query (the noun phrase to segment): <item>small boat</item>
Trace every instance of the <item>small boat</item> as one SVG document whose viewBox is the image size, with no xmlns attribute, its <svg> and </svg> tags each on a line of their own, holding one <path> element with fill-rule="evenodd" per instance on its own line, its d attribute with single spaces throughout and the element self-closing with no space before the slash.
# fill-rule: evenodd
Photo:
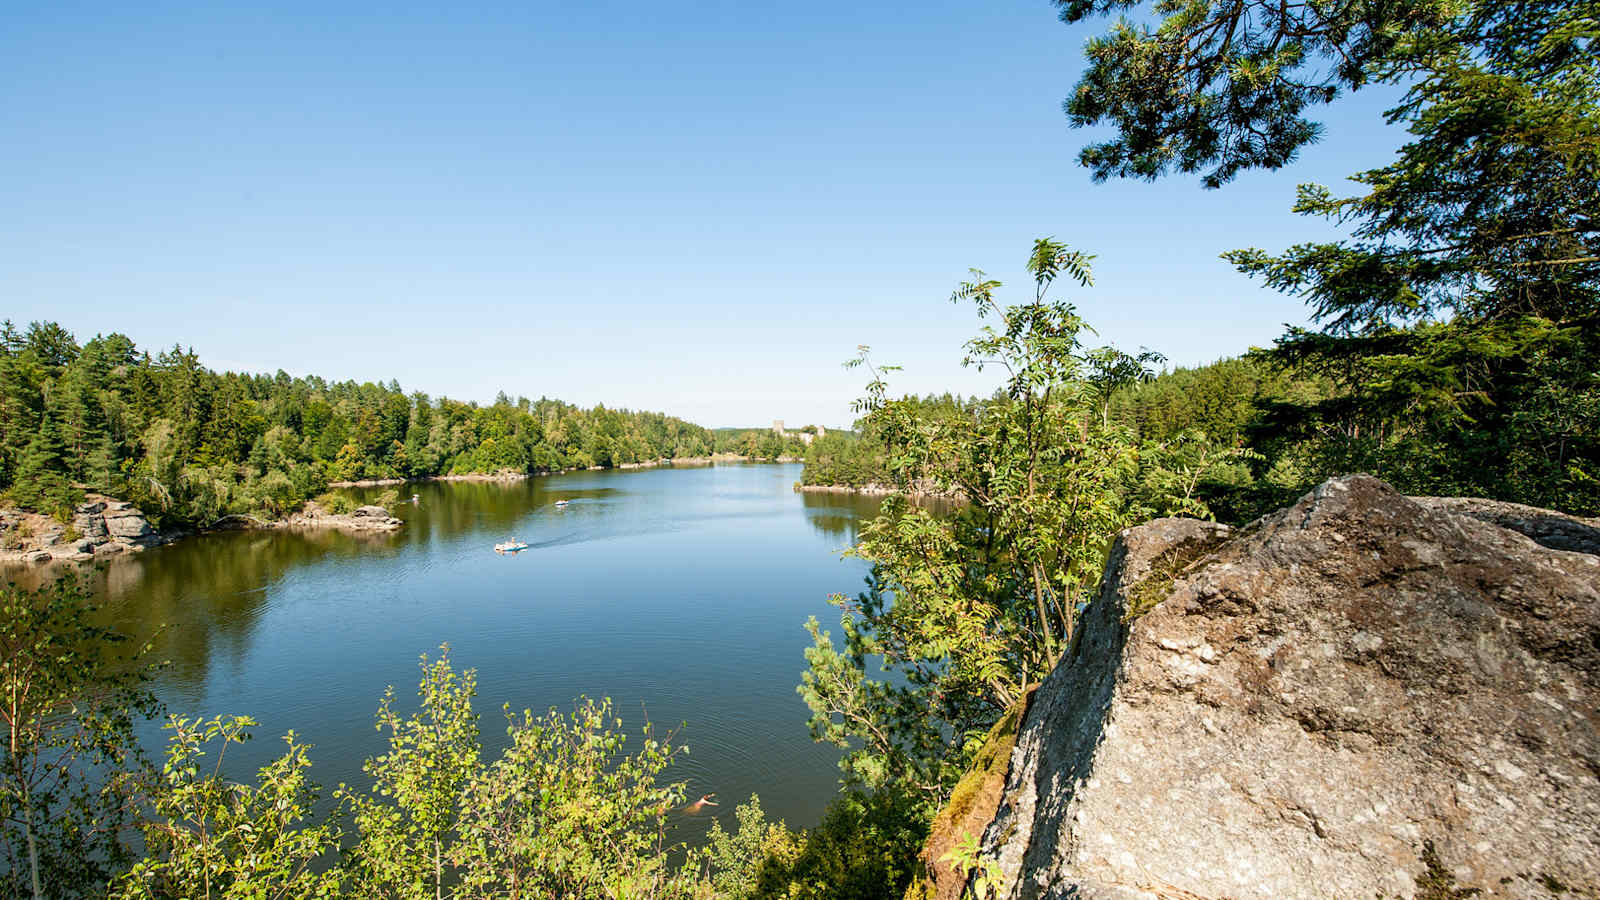
<svg viewBox="0 0 1600 900">
<path fill-rule="evenodd" d="M 555 501 L 554 506 L 557 508 L 565 508 L 571 501 L 563 498 L 562 500 Z"/>
<path fill-rule="evenodd" d="M 498 543 L 494 546 L 494 550 L 499 553 L 517 552 L 528 549 L 530 545 L 515 538 L 509 541 Z"/>
</svg>

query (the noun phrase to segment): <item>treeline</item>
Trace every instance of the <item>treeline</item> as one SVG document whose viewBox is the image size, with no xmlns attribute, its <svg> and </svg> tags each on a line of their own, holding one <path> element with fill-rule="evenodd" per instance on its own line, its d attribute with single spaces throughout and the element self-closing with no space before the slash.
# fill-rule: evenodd
<svg viewBox="0 0 1600 900">
<path fill-rule="evenodd" d="M 856 487 L 890 487 L 893 480 L 886 458 L 885 445 L 873 419 L 869 417 L 857 422 L 854 432 L 831 431 L 805 449 L 802 484 Z M 974 416 L 980 405 L 979 398 L 967 398 L 947 392 L 922 396 L 907 395 L 897 402 L 921 418 L 936 420 Z"/>
<path fill-rule="evenodd" d="M 781 436 L 769 428 L 740 429 L 735 427 L 714 430 L 717 452 L 737 454 L 748 459 L 773 461 L 782 458 L 800 458 L 806 453 L 806 446 L 802 439 L 792 434 Z"/>
<path fill-rule="evenodd" d="M 1600 512 L 1600 426 L 1600 377 L 1594 372 L 1600 349 L 1596 335 L 1575 330 L 1564 336 L 1562 353 L 1544 352 L 1545 359 L 1501 361 L 1499 378 L 1477 377 L 1475 391 L 1450 403 L 1473 406 L 1469 416 L 1457 408 L 1446 413 L 1417 400 L 1397 411 L 1363 387 L 1270 350 L 1165 372 L 1117 386 L 1105 407 L 1108 422 L 1127 427 L 1145 459 L 1188 455 L 1198 464 L 1191 494 L 1219 520 L 1236 524 L 1281 507 L 1326 478 L 1355 471 L 1371 472 L 1413 495 L 1480 496 L 1592 515 Z M 803 483 L 860 486 L 889 484 L 886 444 L 876 438 L 870 418 L 858 424 L 864 435 L 832 434 L 808 448 Z M 988 401 L 933 395 L 900 399 L 926 420 L 974 414 Z M 1440 325 L 1409 330 L 1418 343 L 1449 338 Z M 1423 392 L 1427 386 L 1392 379 L 1388 390 Z"/>
<path fill-rule="evenodd" d="M 805 485 L 828 485 L 860 488 L 873 485 L 887 485 L 889 481 L 882 446 L 876 442 L 863 439 L 861 435 L 851 432 L 832 432 L 816 440 L 806 449 L 801 483 Z"/>
<path fill-rule="evenodd" d="M 329 382 L 321 378 L 220 373 L 204 368 L 193 351 L 176 347 L 152 356 L 118 333 L 82 343 L 57 324 L 35 322 L 22 332 L 8 322 L 0 327 L 0 489 L 13 504 L 63 514 L 87 487 L 132 500 L 161 524 L 204 523 L 229 513 L 284 514 L 324 490 L 330 481 L 515 471 L 525 473 L 710 455 L 718 443 L 710 430 L 663 414 L 596 407 L 588 410 L 555 400 L 499 397 L 487 406 L 403 391 L 398 383 Z"/>
<path fill-rule="evenodd" d="M 1571 329 L 1534 358 L 1469 361 L 1456 371 L 1440 373 L 1435 360 L 1401 360 L 1415 370 L 1409 379 L 1398 372 L 1384 377 L 1382 385 L 1350 379 L 1360 360 L 1346 360 L 1341 372 L 1299 364 L 1281 348 L 1193 368 L 1181 368 L 1118 391 L 1111 403 L 1111 417 L 1130 427 L 1142 442 L 1164 444 L 1194 436 L 1245 451 L 1235 464 L 1210 470 L 1197 486 L 1196 494 L 1222 521 L 1243 522 L 1284 505 L 1328 477 L 1358 471 L 1376 474 L 1410 495 L 1487 497 L 1593 516 L 1600 509 L 1600 371 L 1600 340 L 1592 330 Z M 1394 340 L 1428 352 L 1429 345 L 1458 342 L 1467 326 L 1424 326 L 1395 332 Z M 1474 389 L 1451 397 L 1428 383 L 1446 378 L 1472 384 Z"/>
</svg>

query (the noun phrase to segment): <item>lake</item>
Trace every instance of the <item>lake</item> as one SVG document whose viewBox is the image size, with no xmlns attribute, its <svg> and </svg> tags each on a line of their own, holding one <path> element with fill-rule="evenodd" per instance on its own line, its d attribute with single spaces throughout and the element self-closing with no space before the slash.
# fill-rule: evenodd
<svg viewBox="0 0 1600 900">
<path fill-rule="evenodd" d="M 691 798 L 715 790 L 726 822 L 735 804 L 757 792 L 769 816 L 799 827 L 814 824 L 837 789 L 839 750 L 810 741 L 806 708 L 795 692 L 809 641 L 802 624 L 813 614 L 837 635 L 837 611 L 826 602 L 829 593 L 859 591 L 867 565 L 838 556 L 879 502 L 849 495 L 796 493 L 800 465 L 730 465 L 564 474 L 511 483 L 437 482 L 400 486 L 401 495 L 420 494 L 420 503 L 392 508 L 406 524 L 397 534 L 358 537 L 337 532 L 242 531 L 203 535 L 92 567 L 94 589 L 113 606 L 116 627 L 141 639 L 166 626 L 156 642 L 156 657 L 172 661 L 154 684 L 169 713 L 183 715 L 248 714 L 261 723 L 245 752 L 230 751 L 231 774 L 240 781 L 281 750 L 280 734 L 292 728 L 313 745 L 313 777 L 330 793 L 335 784 L 369 785 L 360 763 L 385 748 L 373 718 L 386 685 L 394 685 L 406 711 L 414 709 L 418 657 L 448 643 L 455 666 L 478 671 L 480 724 L 487 756 L 498 753 L 505 737 L 501 707 L 566 710 L 578 695 L 612 698 L 635 746 L 645 717 L 692 749 L 669 775 L 688 782 Z M 519 554 L 497 555 L 491 546 L 516 536 L 532 546 Z M 160 750 L 162 731 L 154 725 L 143 732 L 148 746 Z M 694 841 L 709 820 L 695 820 L 680 837 Z M 352 491 L 361 500 L 379 491 Z"/>
</svg>

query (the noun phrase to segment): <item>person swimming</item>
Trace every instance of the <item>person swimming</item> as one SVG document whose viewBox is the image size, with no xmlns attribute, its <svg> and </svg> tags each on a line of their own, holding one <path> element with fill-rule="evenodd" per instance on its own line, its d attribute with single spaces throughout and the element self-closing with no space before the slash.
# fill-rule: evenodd
<svg viewBox="0 0 1600 900">
<path fill-rule="evenodd" d="M 687 814 L 697 814 L 703 812 L 706 808 L 721 805 L 711 799 L 715 796 L 715 791 L 704 795 L 698 800 L 687 805 L 683 811 Z"/>
</svg>

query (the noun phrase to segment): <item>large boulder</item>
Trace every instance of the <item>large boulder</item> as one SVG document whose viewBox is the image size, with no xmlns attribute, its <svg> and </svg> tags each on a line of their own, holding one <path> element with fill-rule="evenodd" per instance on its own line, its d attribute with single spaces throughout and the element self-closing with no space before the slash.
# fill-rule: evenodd
<svg viewBox="0 0 1600 900">
<path fill-rule="evenodd" d="M 1122 533 L 1070 654 L 1040 686 L 1020 728 L 994 814 L 983 829 L 982 845 L 1002 872 L 1002 895 L 1009 898 L 1298 898 L 1453 897 L 1600 897 L 1600 561 L 1595 523 L 1544 511 L 1405 497 L 1373 477 L 1354 476 L 1328 481 L 1293 506 L 1228 535 L 1218 526 L 1163 520 Z"/>
<path fill-rule="evenodd" d="M 382 506 L 374 505 L 364 505 L 354 510 L 352 516 L 359 518 L 380 518 L 384 519 L 391 518 L 389 511 Z"/>
<path fill-rule="evenodd" d="M 86 538 L 98 542 L 105 540 L 108 536 L 108 529 L 104 518 L 101 514 L 104 504 L 86 504 L 79 507 L 73 522 L 74 528 Z"/>
<path fill-rule="evenodd" d="M 102 516 L 106 530 L 112 538 L 133 541 L 153 535 L 154 530 L 141 511 L 124 502 L 111 503 Z"/>
</svg>

